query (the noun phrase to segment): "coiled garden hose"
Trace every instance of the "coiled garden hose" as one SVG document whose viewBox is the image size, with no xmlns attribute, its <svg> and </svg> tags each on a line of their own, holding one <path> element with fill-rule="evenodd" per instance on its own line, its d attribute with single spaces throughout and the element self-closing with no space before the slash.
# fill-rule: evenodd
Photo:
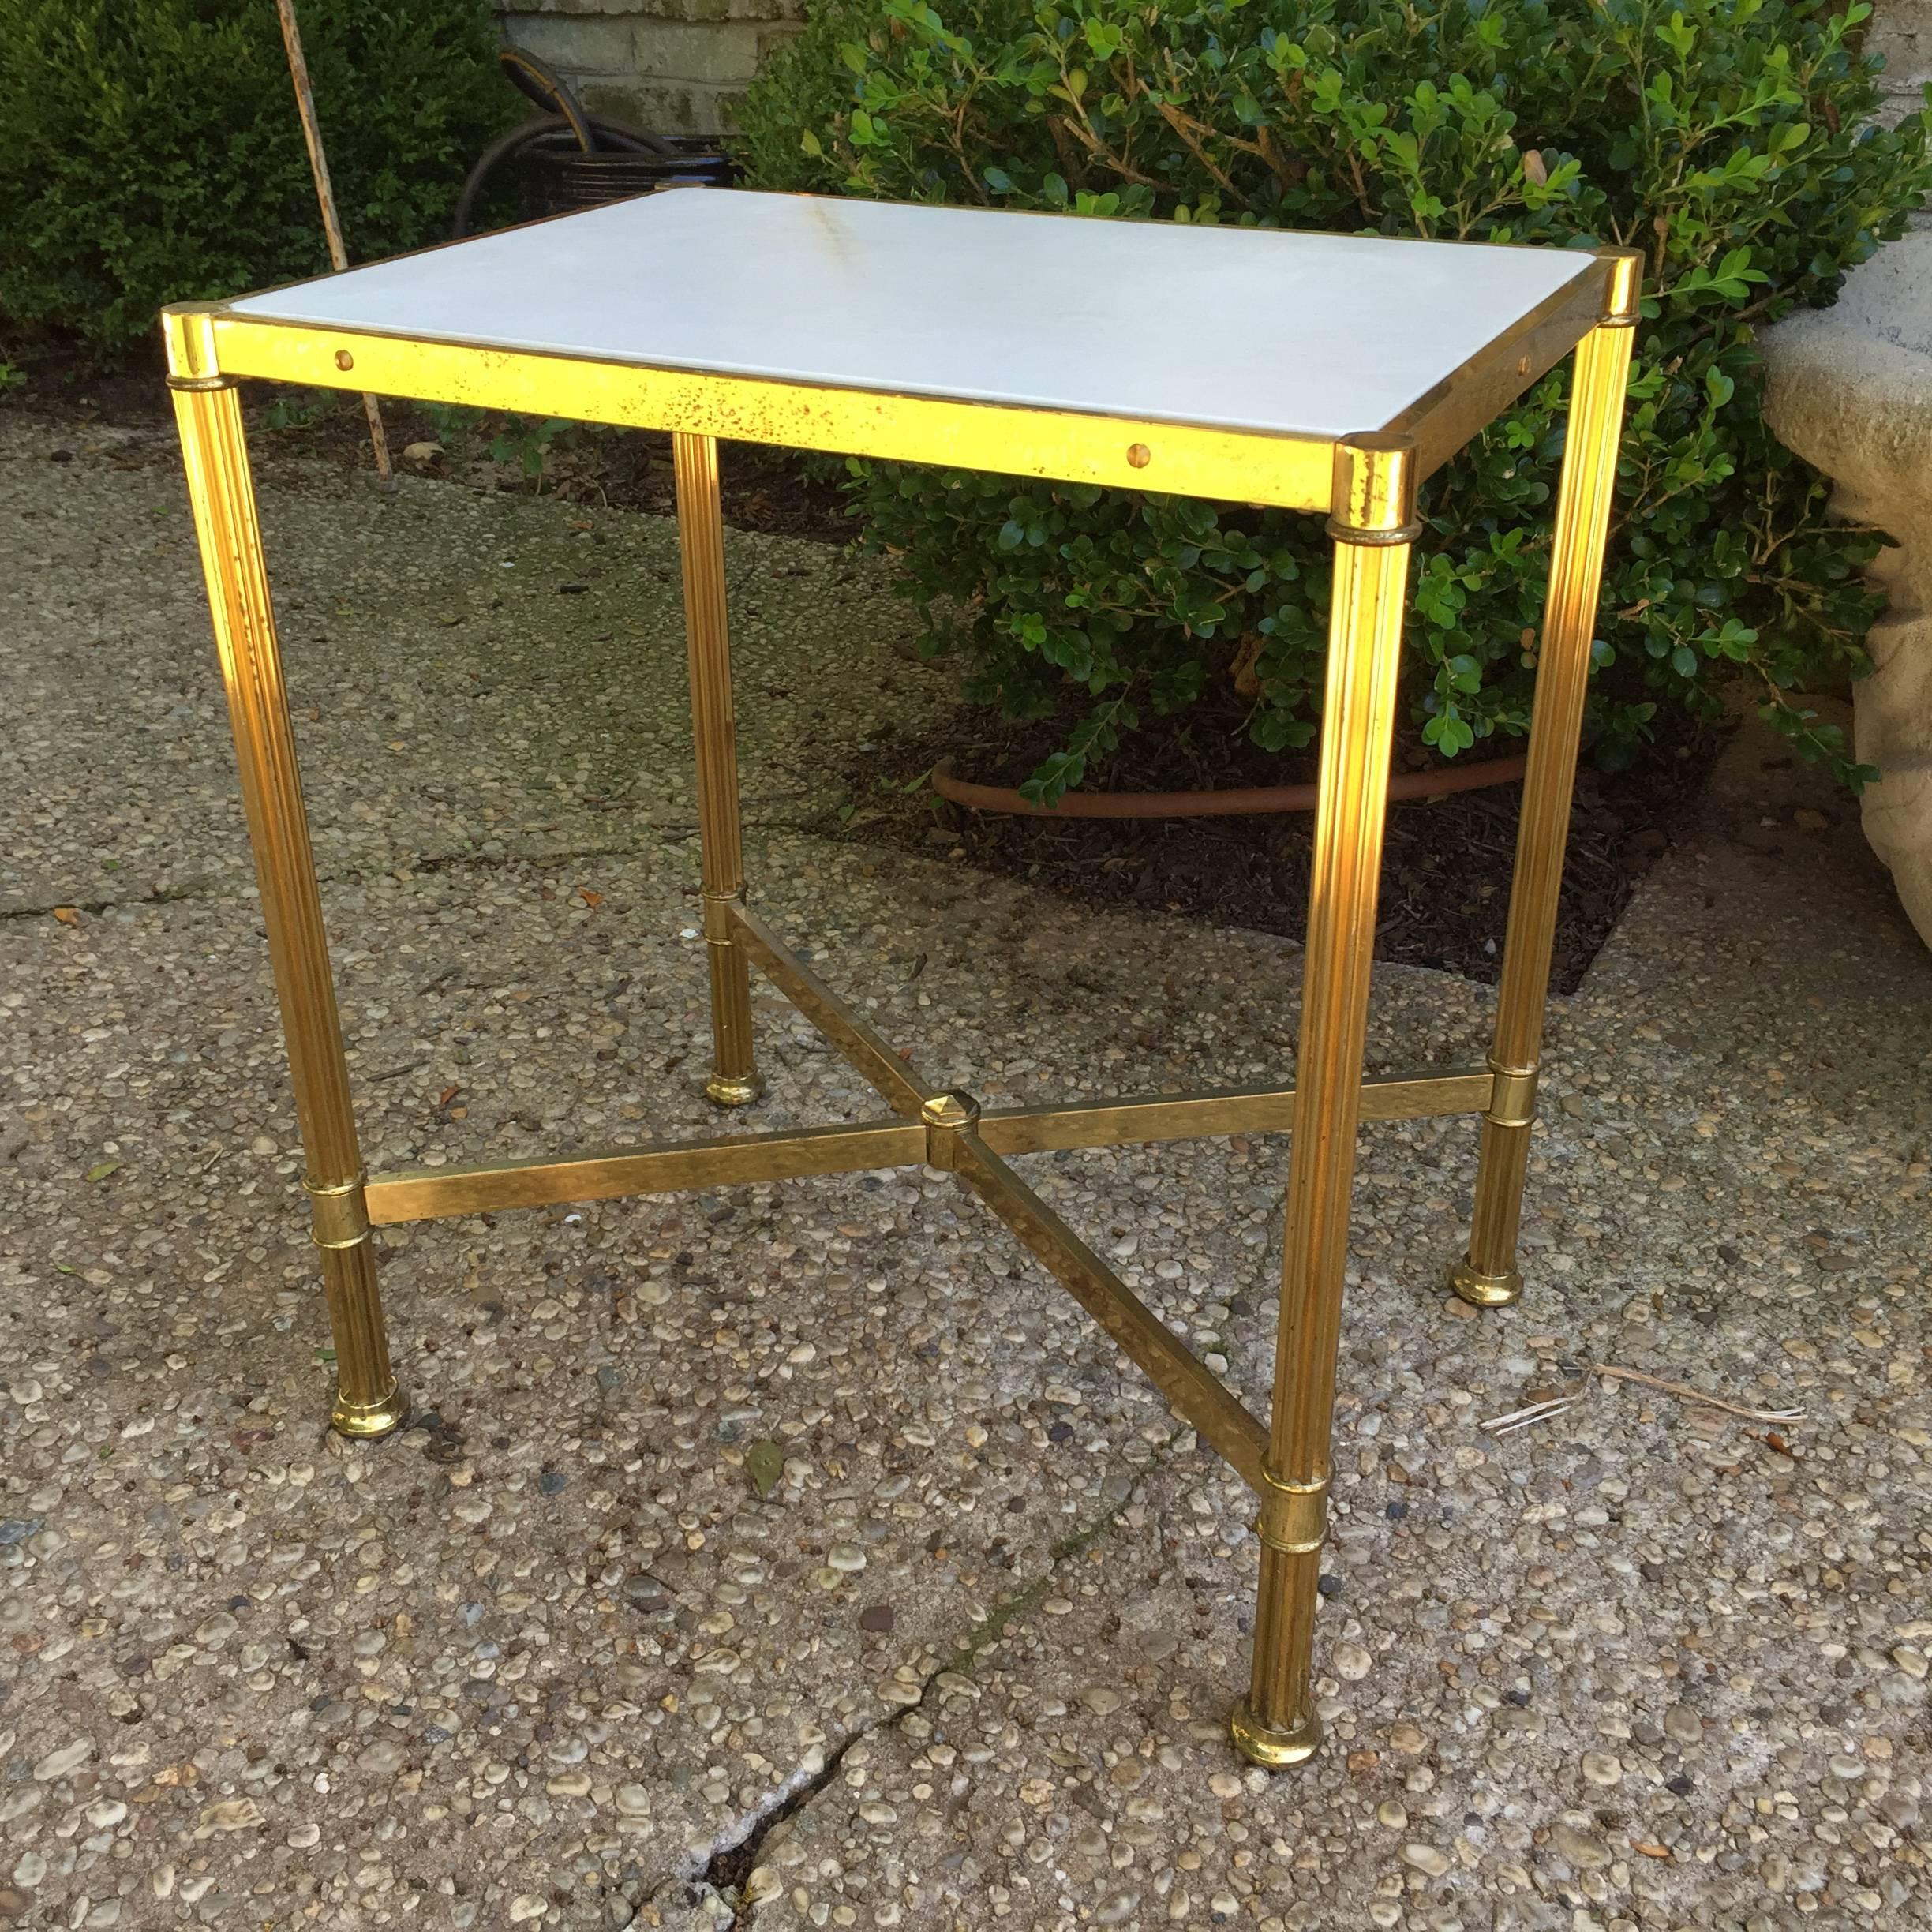
<svg viewBox="0 0 1932 1932">
<path fill-rule="evenodd" d="M 452 218 L 451 239 L 461 240 L 469 234 L 475 206 L 492 173 L 504 163 L 545 139 L 567 130 L 575 133 L 567 117 L 560 113 L 545 113 L 522 122 L 487 148 L 466 176 Z M 664 143 L 619 125 L 590 116 L 586 122 L 598 145 L 585 152 L 620 152 L 661 155 L 668 152 Z"/>
<path fill-rule="evenodd" d="M 677 150 L 665 140 L 589 114 L 564 78 L 537 56 L 511 45 L 500 51 L 500 64 L 510 82 L 544 111 L 520 123 L 487 148 L 466 176 L 452 220 L 451 239 L 465 238 L 483 189 L 496 168 L 538 142 L 567 131 L 584 153 L 623 152 L 673 159 Z"/>
</svg>

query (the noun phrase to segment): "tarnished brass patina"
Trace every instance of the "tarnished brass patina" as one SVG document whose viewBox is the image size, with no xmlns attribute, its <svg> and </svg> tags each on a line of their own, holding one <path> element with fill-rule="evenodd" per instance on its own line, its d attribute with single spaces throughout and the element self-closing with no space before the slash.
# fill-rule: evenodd
<svg viewBox="0 0 1932 1932">
<path fill-rule="evenodd" d="M 1470 1246 L 1449 1278 L 1455 1294 L 1477 1306 L 1499 1307 L 1516 1301 L 1522 1287 L 1515 1257 L 1533 1114 L 1533 1101 L 1574 777 L 1632 347 L 1640 266 L 1627 252 L 1608 252 L 1604 258 L 1611 275 L 1604 319 L 1576 350 L 1567 436 L 1559 483 L 1550 576 L 1490 1064 L 1496 1072 L 1499 1095 L 1485 1112 Z"/>
<path fill-rule="evenodd" d="M 697 760 L 702 874 L 713 1036 L 714 1068 L 705 1089 L 715 1104 L 733 1108 L 755 1101 L 763 1088 L 754 1068 L 747 962 L 730 915 L 742 899 L 743 882 L 734 713 L 729 659 L 723 538 L 716 440 L 710 436 L 678 434 L 672 438 L 687 623 L 688 665 Z"/>
<path fill-rule="evenodd" d="M 163 317 L 168 362 L 308 1164 L 307 1189 L 337 1354 L 334 1425 L 349 1436 L 382 1435 L 407 1413 L 389 1363 L 369 1229 L 403 1221 L 923 1163 L 955 1174 L 1052 1273 L 1256 1495 L 1260 1569 L 1250 1687 L 1230 1725 L 1237 1749 L 1269 1768 L 1303 1762 L 1321 1737 L 1309 1690 L 1357 1131 L 1360 1121 L 1480 1114 L 1482 1147 L 1472 1238 L 1452 1283 L 1466 1300 L 1498 1306 L 1521 1292 L 1515 1251 L 1571 793 L 1641 275 L 1639 257 L 1611 249 L 1379 429 L 1319 437 L 626 363 L 238 314 L 223 305 L 182 305 Z M 1144 487 L 1324 515 L 1336 545 L 1296 1083 L 984 1110 L 964 1092 L 930 1083 L 786 947 L 745 901 L 716 441 L 722 436 L 1108 486 Z M 245 376 L 671 431 L 673 439 L 697 765 L 705 946 L 713 1026 L 712 1100 L 735 1108 L 758 1099 L 748 979 L 754 965 L 882 1095 L 885 1119 L 364 1177 L 236 392 Z M 1575 371 L 1503 970 L 1488 1066 L 1364 1079 L 1365 1035 L 1402 623 L 1419 482 L 1573 347 Z M 1274 1387 L 1267 1421 L 1257 1417 L 1008 1166 L 1005 1156 L 1219 1133 L 1292 1133 Z"/>
<path fill-rule="evenodd" d="M 391 1368 L 371 1243 L 352 1230 L 363 1172 L 322 915 L 236 388 L 206 361 L 208 313 L 191 309 L 170 335 L 170 377 L 235 747 L 242 794 L 255 857 L 262 920 L 281 1008 L 298 1123 L 307 1154 L 309 1186 L 336 1357 L 335 1425 L 347 1434 L 379 1436 L 400 1422 L 408 1406 Z"/>
</svg>

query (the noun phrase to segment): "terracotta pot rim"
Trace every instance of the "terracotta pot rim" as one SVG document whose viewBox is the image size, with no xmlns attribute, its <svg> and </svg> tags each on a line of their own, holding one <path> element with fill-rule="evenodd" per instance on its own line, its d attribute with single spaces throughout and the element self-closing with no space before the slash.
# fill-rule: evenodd
<svg viewBox="0 0 1932 1932">
<path fill-rule="evenodd" d="M 1173 792 L 1069 792 L 1053 807 L 1031 802 L 1014 788 L 981 784 L 957 777 L 952 757 L 939 759 L 929 777 L 933 790 L 949 802 L 977 811 L 1068 818 L 1140 819 L 1271 814 L 1313 811 L 1318 789 L 1312 783 L 1282 786 Z M 1521 755 L 1393 776 L 1387 794 L 1391 803 L 1437 797 L 1514 782 L 1523 777 L 1527 759 Z"/>
</svg>

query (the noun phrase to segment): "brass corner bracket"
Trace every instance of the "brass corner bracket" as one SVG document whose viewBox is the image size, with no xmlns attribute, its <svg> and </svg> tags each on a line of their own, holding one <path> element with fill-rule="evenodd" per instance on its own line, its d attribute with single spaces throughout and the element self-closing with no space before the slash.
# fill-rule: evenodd
<svg viewBox="0 0 1932 1932">
<path fill-rule="evenodd" d="M 235 387 L 235 380 L 220 373 L 213 322 L 225 305 L 201 302 L 175 304 L 162 310 L 161 320 L 168 387 L 174 390 L 206 391 Z"/>
<path fill-rule="evenodd" d="M 1331 512 L 1326 528 L 1338 541 L 1358 546 L 1391 546 L 1411 542 L 1422 529 L 1416 514 L 1417 451 L 1413 437 L 1383 432 L 1361 432 L 1338 441 L 1335 446 Z"/>
<path fill-rule="evenodd" d="M 1625 328 L 1634 327 L 1638 317 L 1645 260 L 1641 250 L 1619 248 L 1602 248 L 1595 251 L 1598 259 L 1606 264 L 1611 271 L 1600 327 Z"/>
</svg>

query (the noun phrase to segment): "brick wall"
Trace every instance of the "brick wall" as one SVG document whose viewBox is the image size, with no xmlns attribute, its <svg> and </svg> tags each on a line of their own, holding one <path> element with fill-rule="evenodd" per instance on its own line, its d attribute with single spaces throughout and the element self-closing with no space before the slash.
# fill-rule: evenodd
<svg viewBox="0 0 1932 1932">
<path fill-rule="evenodd" d="M 494 0 L 507 38 L 553 66 L 576 87 L 590 110 L 653 132 L 715 133 L 732 127 L 733 106 L 766 50 L 798 30 L 803 0 Z"/>
</svg>

